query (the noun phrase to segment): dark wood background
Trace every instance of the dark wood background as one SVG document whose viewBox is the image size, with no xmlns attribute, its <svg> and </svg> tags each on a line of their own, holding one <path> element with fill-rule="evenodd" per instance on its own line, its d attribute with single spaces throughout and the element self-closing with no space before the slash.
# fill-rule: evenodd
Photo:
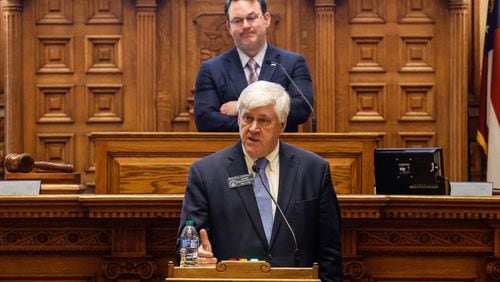
<svg viewBox="0 0 500 282">
<path fill-rule="evenodd" d="M 2 138 L 6 152 L 28 152 L 38 160 L 73 163 L 82 176 L 82 183 L 94 184 L 94 152 L 90 132 L 183 132 L 195 130 L 192 120 L 192 90 L 200 62 L 231 48 L 232 44 L 224 23 L 223 1 L 133 0 L 2 0 L 1 58 Z M 318 127 L 318 132 L 365 132 L 381 134 L 380 147 L 401 147 L 442 146 L 445 154 L 445 172 L 450 180 L 484 179 L 483 158 L 474 141 L 475 132 L 478 47 L 477 2 L 468 0 L 300 0 L 272 0 L 268 6 L 273 18 L 269 40 L 274 45 L 302 53 L 306 56 L 313 76 Z M 308 133 L 310 125 L 306 124 L 300 130 Z"/>
</svg>

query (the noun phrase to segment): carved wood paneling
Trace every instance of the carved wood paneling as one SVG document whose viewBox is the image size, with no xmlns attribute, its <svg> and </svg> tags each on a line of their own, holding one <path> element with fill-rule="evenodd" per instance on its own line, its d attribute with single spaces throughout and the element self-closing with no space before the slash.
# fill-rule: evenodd
<svg viewBox="0 0 500 282">
<path fill-rule="evenodd" d="M 70 123 L 74 122 L 75 118 L 73 110 L 74 110 L 74 85 L 70 84 L 47 84 L 45 85 L 37 85 L 37 101 L 36 106 L 37 122 L 42 123 Z"/>
<path fill-rule="evenodd" d="M 167 261 L 173 259 L 179 218 L 183 198 L 181 194 L 171 195 L 53 195 L 26 197 L 0 197 L 0 281 L 98 281 L 128 279 L 139 281 L 162 280 L 166 275 Z M 342 231 L 345 281 L 462 281 L 487 282 L 499 278 L 500 252 L 498 242 L 500 231 L 500 198 L 490 197 L 398 196 L 357 195 L 338 195 L 343 218 Z"/>
<path fill-rule="evenodd" d="M 86 68 L 86 73 L 122 73 L 123 63 L 123 50 L 121 36 L 86 36 L 86 50 L 85 54 Z"/>
<path fill-rule="evenodd" d="M 41 159 L 51 162 L 74 163 L 75 157 L 74 134 L 59 134 L 54 133 L 50 134 L 37 134 L 37 148 L 36 159 Z"/>
<path fill-rule="evenodd" d="M 122 23 L 123 19 L 123 6 L 122 4 L 123 0 L 87 0 L 85 7 L 85 15 L 87 20 L 86 23 L 89 24 L 118 24 Z"/>
<path fill-rule="evenodd" d="M 353 23 L 384 23 L 386 20 L 386 4 L 385 0 L 353 0 L 348 4 L 350 5 L 349 12 L 350 21 Z"/>
<path fill-rule="evenodd" d="M 352 36 L 352 46 L 350 49 L 351 54 L 349 56 L 351 59 L 351 64 L 350 72 L 385 72 L 385 50 L 383 36 L 358 36 L 360 37 Z"/>
<path fill-rule="evenodd" d="M 119 84 L 88 84 L 86 87 L 86 112 L 87 122 L 92 123 L 106 123 L 123 122 L 123 111 L 124 107 L 123 102 L 123 85 Z"/>
<path fill-rule="evenodd" d="M 434 8 L 433 3 L 427 2 L 420 0 L 402 0 L 398 10 L 399 15 L 398 16 L 400 23 L 435 23 L 431 15 Z"/>
<path fill-rule="evenodd" d="M 423 72 L 433 72 L 435 63 L 435 55 L 434 44 L 431 36 L 427 36 L 401 36 L 401 72 L 410 72 L 414 73 Z"/>
<path fill-rule="evenodd" d="M 434 83 L 429 84 L 421 83 L 419 84 L 400 84 L 400 99 L 401 103 L 399 106 L 400 110 L 400 121 L 436 121 L 436 105 L 437 98 L 434 92 Z"/>
<path fill-rule="evenodd" d="M 36 63 L 37 73 L 69 73 L 73 72 L 73 67 L 74 63 L 73 58 L 73 53 L 74 49 L 73 44 L 73 38 L 70 36 L 39 36 L 37 42 Z"/>
<path fill-rule="evenodd" d="M 2 25 L 5 107 L 6 152 L 36 152 L 37 142 L 29 132 L 44 134 L 63 132 L 75 134 L 75 155 L 87 155 L 89 146 L 87 136 L 90 132 L 131 131 L 193 131 L 192 116 L 192 92 L 198 69 L 202 61 L 220 54 L 234 45 L 226 30 L 222 3 L 217 1 L 99 0 L 78 1 L 44 0 L 23 1 L 2 0 Z M 469 13 L 470 0 L 324 0 L 304 1 L 276 0 L 268 3 L 272 19 L 268 40 L 273 45 L 304 54 L 311 68 L 315 93 L 315 109 L 319 132 L 373 132 L 383 136 L 379 145 L 389 147 L 411 144 L 432 143 L 444 148 L 447 177 L 452 180 L 463 180 L 467 173 L 467 155 L 466 126 Z M 88 108 L 88 85 L 120 85 L 121 106 L 97 117 Z M 55 94 L 47 94 L 49 112 L 40 107 L 39 85 L 58 85 L 72 85 L 73 102 Z M 91 184 L 95 181 L 90 157 L 77 157 L 74 169 L 82 174 L 82 183 Z M 432 140 L 419 142 L 401 142 L 400 132 L 426 135 L 433 133 Z M 381 93 L 358 92 L 355 96 L 351 85 L 385 85 Z M 102 98 L 96 108 L 114 107 L 117 99 Z M 305 124 L 300 130 L 309 131 L 310 124 Z"/>
<path fill-rule="evenodd" d="M 73 20 L 74 1 L 56 0 L 35 0 L 36 20 L 36 24 L 51 24 L 55 25 L 60 24 L 72 24 L 74 19 Z"/>
<path fill-rule="evenodd" d="M 436 132 L 398 132 L 399 140 L 399 147 L 403 148 L 407 147 L 410 148 L 437 147 L 436 140 Z"/>
<path fill-rule="evenodd" d="M 354 83 L 350 85 L 350 97 L 349 101 L 350 115 L 350 119 L 352 122 L 356 121 L 371 122 L 386 121 L 386 114 L 387 86 L 384 84 Z"/>
</svg>

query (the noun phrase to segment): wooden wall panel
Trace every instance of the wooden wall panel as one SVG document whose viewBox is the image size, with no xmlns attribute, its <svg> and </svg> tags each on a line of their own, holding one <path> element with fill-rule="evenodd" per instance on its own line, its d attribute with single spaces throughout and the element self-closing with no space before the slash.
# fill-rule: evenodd
<svg viewBox="0 0 500 282">
<path fill-rule="evenodd" d="M 467 14 L 468 1 L 413 1 L 380 0 L 376 1 L 337 1 L 336 12 L 336 43 L 345 48 L 336 48 L 335 107 L 335 131 L 360 132 L 377 132 L 385 135 L 380 145 L 386 147 L 410 147 L 439 146 L 444 148 L 446 173 L 449 178 L 455 180 L 466 180 L 466 149 L 457 149 L 466 144 L 466 122 L 456 120 L 465 118 L 466 109 L 463 105 L 467 100 L 466 89 L 461 86 L 466 77 L 462 77 L 464 73 L 452 70 L 458 69 L 451 63 L 467 56 L 463 54 L 450 53 L 450 47 L 459 44 L 462 49 L 467 45 L 462 41 L 465 31 L 460 29 Z M 455 164 L 458 159 L 461 165 Z M 455 74 L 461 78 L 454 78 Z"/>
<path fill-rule="evenodd" d="M 84 184 L 94 184 L 93 148 L 88 136 L 90 132 L 180 132 L 195 131 L 192 115 L 193 88 L 200 62 L 224 52 L 233 45 L 224 24 L 223 5 L 220 1 L 110 0 L 24 0 L 2 0 L 2 26 L 4 86 L 6 104 L 5 131 L 6 152 L 29 152 L 39 160 L 50 154 L 38 145 L 38 134 L 73 134 L 73 159 L 60 159 L 74 164 Z M 378 145 L 387 147 L 442 146 L 445 154 L 445 170 L 450 180 L 464 180 L 467 176 L 466 131 L 467 79 L 467 43 L 470 0 L 352 0 L 275 0 L 268 4 L 273 19 L 269 34 L 270 44 L 305 54 L 313 75 L 318 132 L 370 132 L 384 136 Z M 310 124 L 305 124 L 300 130 L 310 132 Z"/>
</svg>

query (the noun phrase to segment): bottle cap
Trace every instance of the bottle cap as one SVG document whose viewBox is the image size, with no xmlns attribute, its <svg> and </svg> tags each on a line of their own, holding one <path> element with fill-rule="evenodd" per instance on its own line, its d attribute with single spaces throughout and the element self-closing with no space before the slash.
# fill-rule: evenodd
<svg viewBox="0 0 500 282">
<path fill-rule="evenodd" d="M 185 224 L 188 225 L 193 226 L 194 225 L 194 221 L 192 220 L 186 220 Z"/>
</svg>

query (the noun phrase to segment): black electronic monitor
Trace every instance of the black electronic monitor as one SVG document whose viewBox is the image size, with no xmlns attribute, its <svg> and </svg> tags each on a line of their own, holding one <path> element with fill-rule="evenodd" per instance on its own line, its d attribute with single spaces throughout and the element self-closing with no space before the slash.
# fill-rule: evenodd
<svg viewBox="0 0 500 282">
<path fill-rule="evenodd" d="M 445 189 L 444 167 L 442 149 L 437 147 L 430 148 L 376 148 L 374 153 L 375 187 L 376 194 L 395 194 L 418 195 L 444 195 L 447 193 Z"/>
</svg>

